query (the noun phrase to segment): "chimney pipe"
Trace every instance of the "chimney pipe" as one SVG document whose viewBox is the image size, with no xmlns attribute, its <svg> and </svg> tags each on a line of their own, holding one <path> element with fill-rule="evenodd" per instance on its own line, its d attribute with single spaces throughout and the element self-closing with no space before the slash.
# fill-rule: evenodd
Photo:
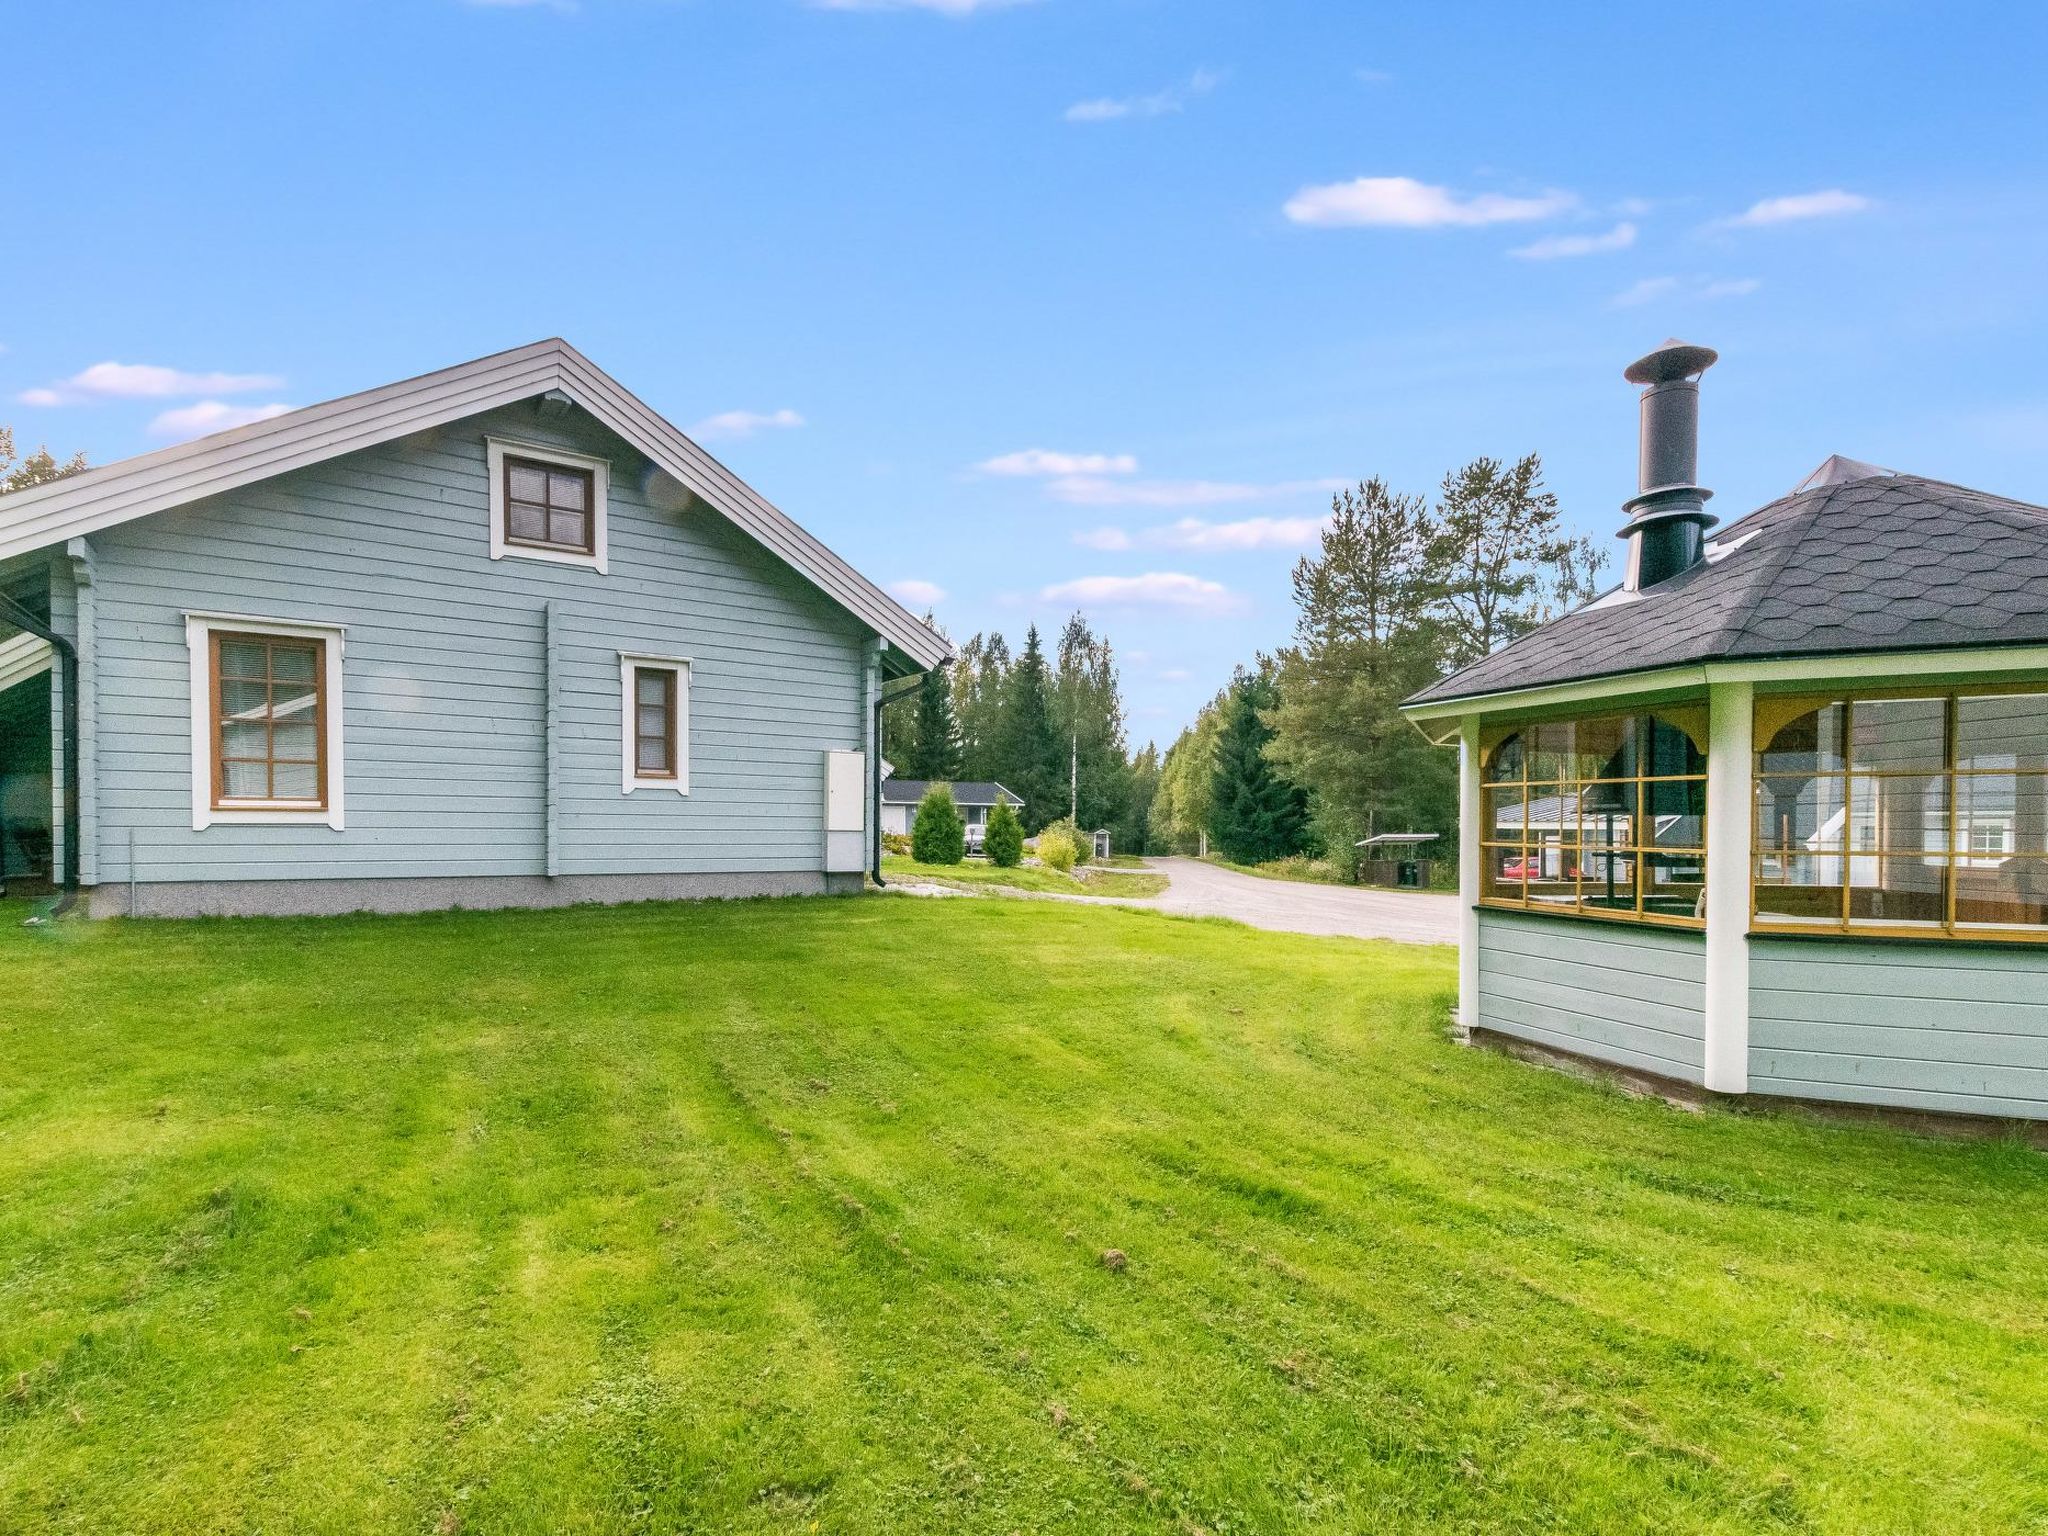
<svg viewBox="0 0 2048 1536">
<path fill-rule="evenodd" d="M 1713 493 L 1697 484 L 1698 378 L 1719 359 L 1715 350 L 1672 340 L 1630 365 L 1623 374 L 1628 381 L 1646 386 L 1640 399 L 1639 493 L 1623 504 L 1631 519 L 1617 535 L 1630 541 L 1626 588 L 1633 591 L 1651 587 L 1701 563 L 1705 553 L 1705 531 L 1719 520 L 1706 512 L 1704 503 Z"/>
</svg>

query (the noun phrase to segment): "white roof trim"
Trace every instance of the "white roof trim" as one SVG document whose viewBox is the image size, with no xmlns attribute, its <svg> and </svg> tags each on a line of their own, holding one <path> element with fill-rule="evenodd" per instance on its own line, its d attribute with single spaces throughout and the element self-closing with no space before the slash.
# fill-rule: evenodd
<svg viewBox="0 0 2048 1536">
<path fill-rule="evenodd" d="M 0 561 L 362 449 L 559 389 L 925 670 L 953 656 L 947 642 L 560 338 L 550 339 L 96 468 L 0 498 Z"/>
</svg>

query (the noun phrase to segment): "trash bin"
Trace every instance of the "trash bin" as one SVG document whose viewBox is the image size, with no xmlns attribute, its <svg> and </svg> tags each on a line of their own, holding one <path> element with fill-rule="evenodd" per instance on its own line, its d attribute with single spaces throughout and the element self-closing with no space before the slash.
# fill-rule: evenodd
<svg viewBox="0 0 2048 1536">
<path fill-rule="evenodd" d="M 1397 872 L 1397 886 L 1404 888 L 1419 888 L 1421 883 L 1419 861 L 1411 859 L 1399 861 Z"/>
</svg>

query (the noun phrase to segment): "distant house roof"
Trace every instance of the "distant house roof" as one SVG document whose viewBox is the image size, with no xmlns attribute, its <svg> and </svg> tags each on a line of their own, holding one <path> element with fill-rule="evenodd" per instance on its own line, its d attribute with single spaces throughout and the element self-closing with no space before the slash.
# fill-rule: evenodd
<svg viewBox="0 0 2048 1536">
<path fill-rule="evenodd" d="M 1440 702 L 1725 658 L 1772 658 L 2048 642 L 2048 509 L 1953 485 L 1834 458 L 1792 494 L 1761 507 L 1719 532 L 1706 562 L 1643 592 L 1616 591 L 1521 638 L 1413 696 L 1409 704 Z"/>
<path fill-rule="evenodd" d="M 569 345 L 557 337 L 81 472 L 0 498 L 0 560 L 509 404 L 549 397 L 573 402 L 612 430 L 659 468 L 887 641 L 901 659 L 893 670 L 925 671 L 951 660 L 950 644 Z"/>
<path fill-rule="evenodd" d="M 950 787 L 956 804 L 968 806 L 994 806 L 999 796 L 1012 807 L 1022 807 L 1025 801 L 998 783 L 990 781 L 951 782 Z M 917 804 L 936 781 L 908 780 L 891 777 L 884 780 L 882 787 L 883 802 L 887 804 Z"/>
</svg>

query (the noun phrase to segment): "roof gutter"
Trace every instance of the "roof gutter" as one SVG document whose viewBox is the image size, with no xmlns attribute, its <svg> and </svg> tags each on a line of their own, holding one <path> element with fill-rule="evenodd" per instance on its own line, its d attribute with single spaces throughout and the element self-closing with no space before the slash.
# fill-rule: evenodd
<svg viewBox="0 0 2048 1536">
<path fill-rule="evenodd" d="M 871 798 L 870 811 L 874 829 L 872 878 L 877 887 L 887 888 L 882 872 L 883 836 L 881 826 L 882 792 L 882 715 L 886 705 L 914 693 L 924 680 L 921 674 L 913 678 L 904 679 L 894 692 L 878 690 L 874 701 L 871 738 L 874 744 L 870 768 L 871 782 Z"/>
<path fill-rule="evenodd" d="M 76 905 L 80 881 L 80 819 L 81 777 L 78 704 L 79 672 L 77 652 L 73 643 L 6 594 L 0 592 L 0 617 L 48 642 L 57 653 L 61 688 L 61 726 L 64 784 L 63 844 L 64 852 L 60 898 L 47 915 L 52 918 L 64 915 Z"/>
</svg>

